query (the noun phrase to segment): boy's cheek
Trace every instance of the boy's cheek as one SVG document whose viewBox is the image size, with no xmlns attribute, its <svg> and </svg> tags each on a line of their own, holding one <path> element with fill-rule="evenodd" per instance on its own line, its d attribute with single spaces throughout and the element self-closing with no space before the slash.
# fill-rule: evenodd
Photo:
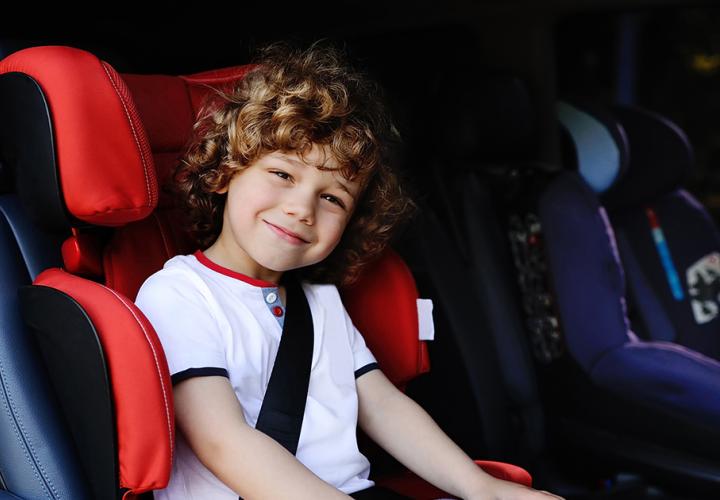
<svg viewBox="0 0 720 500">
<path fill-rule="evenodd" d="M 337 226 L 336 231 L 338 241 L 343 236 L 344 232 L 348 229 L 350 217 L 345 217 Z"/>
</svg>

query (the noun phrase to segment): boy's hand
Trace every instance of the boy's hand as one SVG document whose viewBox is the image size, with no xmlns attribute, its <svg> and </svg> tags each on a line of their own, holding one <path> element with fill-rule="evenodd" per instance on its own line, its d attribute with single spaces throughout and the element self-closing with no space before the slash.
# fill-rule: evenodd
<svg viewBox="0 0 720 500">
<path fill-rule="evenodd" d="M 359 424 L 366 434 L 398 460 L 421 477 L 442 490 L 468 500 L 538 500 L 561 499 L 561 497 L 495 478 L 483 471 L 455 444 L 443 432 L 424 410 L 402 393 L 377 369 L 364 374 L 357 379 L 359 406 Z"/>
<path fill-rule="evenodd" d="M 545 491 L 541 491 L 511 482 L 493 478 L 493 482 L 488 485 L 481 491 L 467 495 L 464 500 L 541 500 L 558 499 L 563 500 L 563 497 L 558 496 Z"/>
</svg>

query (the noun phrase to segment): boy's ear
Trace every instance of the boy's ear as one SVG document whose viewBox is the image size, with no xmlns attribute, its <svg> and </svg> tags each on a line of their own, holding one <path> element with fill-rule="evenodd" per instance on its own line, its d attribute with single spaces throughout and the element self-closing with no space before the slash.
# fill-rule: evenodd
<svg viewBox="0 0 720 500">
<path fill-rule="evenodd" d="M 216 191 L 215 192 L 215 193 L 220 194 L 225 194 L 228 192 L 229 188 L 229 186 L 227 185 L 221 188 Z"/>
</svg>

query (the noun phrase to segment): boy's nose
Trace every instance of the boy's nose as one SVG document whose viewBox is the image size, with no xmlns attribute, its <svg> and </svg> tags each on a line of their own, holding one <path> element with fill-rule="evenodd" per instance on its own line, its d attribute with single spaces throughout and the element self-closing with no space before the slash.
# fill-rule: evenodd
<svg viewBox="0 0 720 500">
<path fill-rule="evenodd" d="M 283 209 L 286 214 L 293 217 L 306 224 L 311 225 L 314 223 L 314 199 L 306 195 L 298 195 L 286 200 Z"/>
</svg>

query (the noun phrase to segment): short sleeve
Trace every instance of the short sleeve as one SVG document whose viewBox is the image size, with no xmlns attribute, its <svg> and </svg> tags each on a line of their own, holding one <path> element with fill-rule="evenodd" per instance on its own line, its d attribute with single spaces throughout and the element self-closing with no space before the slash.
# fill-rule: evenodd
<svg viewBox="0 0 720 500">
<path fill-rule="evenodd" d="M 362 375 L 374 369 L 379 369 L 378 363 L 369 348 L 368 348 L 362 335 L 354 325 L 343 305 L 343 312 L 345 316 L 346 324 L 348 330 L 354 362 L 354 370 L 356 379 Z"/>
<path fill-rule="evenodd" d="M 227 363 L 222 332 L 212 306 L 198 284 L 182 272 L 164 269 L 148 278 L 139 290 L 136 300 L 136 305 L 146 316 L 154 328 L 162 344 L 168 363 L 173 385 L 192 377 L 217 375 L 228 377 Z"/>
</svg>

